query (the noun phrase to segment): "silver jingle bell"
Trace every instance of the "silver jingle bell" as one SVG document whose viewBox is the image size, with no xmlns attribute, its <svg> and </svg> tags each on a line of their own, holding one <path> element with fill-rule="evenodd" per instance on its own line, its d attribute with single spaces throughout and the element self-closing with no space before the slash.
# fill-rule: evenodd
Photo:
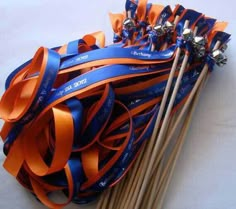
<svg viewBox="0 0 236 209">
<path fill-rule="evenodd" d="M 135 28 L 135 24 L 132 18 L 128 18 L 124 20 L 123 25 L 125 29 L 130 30 L 134 28 Z"/>
<path fill-rule="evenodd" d="M 205 56 L 206 52 L 206 48 L 204 46 L 200 46 L 202 47 L 197 48 L 196 52 L 196 56 L 199 58 L 201 58 Z"/>
<path fill-rule="evenodd" d="M 226 43 L 222 45 L 220 49 L 221 49 L 222 52 L 225 52 L 227 50 L 228 46 Z"/>
<path fill-rule="evenodd" d="M 183 31 L 182 35 L 184 40 L 187 41 L 193 41 L 193 36 L 194 38 L 193 31 L 191 29 L 187 28 L 186 27 Z"/>
<path fill-rule="evenodd" d="M 224 55 L 224 57 L 221 61 L 217 63 L 219 67 L 220 66 L 221 67 L 227 64 L 228 59 L 227 56 Z"/>
<path fill-rule="evenodd" d="M 164 30 L 167 32 L 172 32 L 174 29 L 174 24 L 168 21 L 166 21 L 164 25 Z"/>
<path fill-rule="evenodd" d="M 193 40 L 193 44 L 197 47 L 205 46 L 206 42 L 205 38 L 201 36 L 195 36 Z"/>
<path fill-rule="evenodd" d="M 206 46 L 206 41 L 204 37 L 200 36 L 195 36 L 193 39 L 193 46 L 195 50 L 196 55 L 198 58 L 202 58 L 205 55 L 206 51 L 205 44 Z"/>
<path fill-rule="evenodd" d="M 158 24 L 154 26 L 153 29 L 155 32 L 156 30 L 157 36 L 163 36 L 165 33 L 164 29 L 162 24 Z"/>
<path fill-rule="evenodd" d="M 212 53 L 212 56 L 218 66 L 220 66 L 220 67 L 226 64 L 227 62 L 227 58 L 223 53 L 221 50 L 217 49 L 216 51 L 215 49 Z"/>
</svg>

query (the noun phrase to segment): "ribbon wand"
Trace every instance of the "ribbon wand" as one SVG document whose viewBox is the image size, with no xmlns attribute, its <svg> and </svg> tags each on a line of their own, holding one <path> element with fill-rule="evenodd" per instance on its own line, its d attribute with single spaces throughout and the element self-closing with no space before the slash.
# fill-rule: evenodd
<svg viewBox="0 0 236 209">
<path fill-rule="evenodd" d="M 114 34 L 114 44 L 105 47 L 104 38 L 101 33 L 92 33 L 62 46 L 51 49 L 41 47 L 33 58 L 12 72 L 6 82 L 6 90 L 0 101 L 0 116 L 5 122 L 1 134 L 4 143 L 6 159 L 3 167 L 37 197 L 48 208 L 61 208 L 72 202 L 84 204 L 94 200 L 103 193 L 97 208 L 149 209 L 160 208 L 178 156 L 180 152 L 197 98 L 203 83 L 213 70 L 215 64 L 222 65 L 228 61 L 223 52 L 230 36 L 224 32 L 224 25 L 195 11 L 186 9 L 179 5 L 172 11 L 170 7 L 148 4 L 146 0 L 127 1 L 126 14 L 110 15 Z M 50 199 L 48 194 L 61 190 L 67 199 L 64 203 L 59 204 Z M 181 131 L 177 127 L 185 118 Z M 180 131 L 178 139 L 172 136 Z"/>
</svg>

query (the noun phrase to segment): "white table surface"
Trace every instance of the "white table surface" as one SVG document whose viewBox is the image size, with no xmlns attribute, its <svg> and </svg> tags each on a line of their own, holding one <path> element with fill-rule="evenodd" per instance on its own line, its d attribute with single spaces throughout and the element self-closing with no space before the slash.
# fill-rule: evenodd
<svg viewBox="0 0 236 209">
<path fill-rule="evenodd" d="M 229 61 L 224 68 L 216 68 L 203 92 L 184 146 L 165 200 L 164 209 L 236 209 L 236 95 L 236 44 L 234 36 L 236 32 L 236 11 L 232 11 L 236 3 L 232 0 L 200 0 L 196 1 L 184 0 L 168 0 L 164 1 L 151 1 L 157 3 L 174 5 L 178 3 L 183 5 L 187 8 L 195 9 L 215 18 L 229 22 L 228 32 L 233 34 L 227 53 Z M 112 35 L 108 16 L 108 12 L 119 12 L 123 10 L 125 0 L 66 0 L 49 1 L 43 0 L 0 0 L 0 45 L 1 49 L 0 58 L 0 94 L 3 93 L 5 79 L 10 72 L 33 55 L 39 46 L 53 47 L 81 37 L 85 34 L 103 29 L 107 36 L 107 43 L 111 43 Z M 41 209 L 45 208 L 20 186 L 4 169 L 0 167 L 0 209 Z M 93 204 L 86 206 L 79 206 L 71 204 L 66 208 L 71 209 L 79 208 L 91 209 L 95 208 Z M 0 162 L 4 162 L 4 155 L 0 152 Z M 0 143 L 0 150 L 2 150 L 2 143 Z"/>
</svg>

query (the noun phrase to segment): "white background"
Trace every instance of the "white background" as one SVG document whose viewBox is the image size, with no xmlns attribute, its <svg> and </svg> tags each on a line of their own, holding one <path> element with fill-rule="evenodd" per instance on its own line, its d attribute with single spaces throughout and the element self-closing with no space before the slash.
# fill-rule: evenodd
<svg viewBox="0 0 236 209">
<path fill-rule="evenodd" d="M 235 4 L 233 0 L 203 0 L 193 1 L 189 0 L 167 1 L 151 1 L 157 3 L 174 5 L 178 3 L 182 4 L 187 8 L 195 9 L 215 18 L 229 22 L 228 32 L 233 35 L 227 53 L 229 61 L 224 68 L 216 68 L 209 81 L 202 95 L 198 106 L 188 135 L 175 171 L 173 179 L 169 188 L 163 209 L 236 209 L 236 99 L 236 44 L 235 40 L 236 28 L 236 12 L 233 11 Z M 49 1 L 43 0 L 0 0 L 0 95 L 4 90 L 4 81 L 10 72 L 33 55 L 39 46 L 51 47 L 60 45 L 79 38 L 88 33 L 101 30 L 107 34 L 107 43 L 111 43 L 112 33 L 107 12 L 121 12 L 124 8 L 125 0 L 66 0 Z M 28 193 L 18 185 L 16 181 L 0 167 L 0 208 L 11 209 L 41 209 L 45 208 Z M 70 204 L 67 209 L 82 208 L 93 209 L 94 204 L 86 207 Z M 4 155 L 0 153 L 0 162 L 4 162 Z M 0 143 L 0 149 L 2 149 L 2 143 Z"/>
</svg>

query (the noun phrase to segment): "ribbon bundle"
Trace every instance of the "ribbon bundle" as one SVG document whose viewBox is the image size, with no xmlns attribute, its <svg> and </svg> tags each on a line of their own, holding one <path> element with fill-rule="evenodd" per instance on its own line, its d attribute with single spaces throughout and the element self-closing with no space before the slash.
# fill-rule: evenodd
<svg viewBox="0 0 236 209">
<path fill-rule="evenodd" d="M 5 122 L 1 131 L 6 159 L 4 163 L 5 169 L 14 176 L 23 186 L 36 195 L 39 200 L 49 208 L 61 208 L 72 201 L 80 204 L 92 201 L 103 191 L 117 184 L 126 174 L 136 160 L 130 182 L 127 188 L 131 189 L 135 183 L 140 182 L 133 191 L 141 191 L 134 193 L 130 192 L 129 196 L 133 195 L 132 202 L 127 202 L 117 208 L 140 208 L 142 199 L 151 178 L 161 163 L 170 141 L 180 121 L 189 109 L 203 82 L 212 71 L 215 64 L 220 66 L 226 63 L 226 58 L 224 54 L 230 35 L 224 32 L 226 24 L 215 20 L 193 10 L 186 9 L 178 4 L 173 11 L 167 6 L 149 4 L 144 0 L 134 1 L 126 0 L 126 12 L 121 14 L 110 14 L 111 21 L 114 34 L 114 44 L 105 46 L 105 38 L 103 32 L 98 32 L 84 36 L 83 38 L 53 49 L 39 48 L 33 58 L 12 72 L 6 80 L 6 90 L 0 102 L 0 116 Z M 50 192 L 62 191 L 69 199 L 63 204 L 54 203 L 50 198 Z M 110 204 L 107 208 L 115 208 L 115 198 L 119 192 L 123 191 L 120 185 L 120 190 L 112 193 L 114 197 Z M 98 207 L 106 208 L 107 202 L 103 198 Z M 143 169 L 140 175 L 135 175 L 138 171 L 138 167 Z"/>
</svg>

